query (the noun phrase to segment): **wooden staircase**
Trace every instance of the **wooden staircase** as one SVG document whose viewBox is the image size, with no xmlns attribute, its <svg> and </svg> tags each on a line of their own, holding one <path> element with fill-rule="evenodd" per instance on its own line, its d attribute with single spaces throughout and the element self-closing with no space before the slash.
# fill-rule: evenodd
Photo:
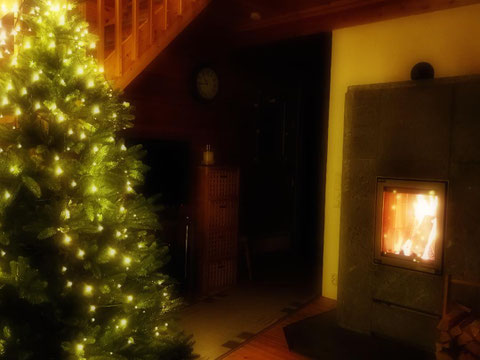
<svg viewBox="0 0 480 360">
<path fill-rule="evenodd" d="M 171 41 L 177 37 L 191 21 L 198 16 L 211 0 L 85 0 L 78 5 L 90 25 L 90 30 L 99 36 L 98 49 L 98 61 L 104 68 L 107 79 L 112 80 L 115 87 L 123 89 L 150 64 Z"/>
</svg>

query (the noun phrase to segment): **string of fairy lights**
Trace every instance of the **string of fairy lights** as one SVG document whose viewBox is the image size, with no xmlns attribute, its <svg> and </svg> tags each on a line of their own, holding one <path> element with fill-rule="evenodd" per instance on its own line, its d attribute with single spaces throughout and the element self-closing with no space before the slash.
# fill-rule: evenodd
<svg viewBox="0 0 480 360">
<path fill-rule="evenodd" d="M 49 173 L 72 191 L 85 196 L 106 197 L 105 187 L 91 175 L 87 180 L 73 176 L 69 163 L 80 141 L 93 158 L 100 153 L 110 153 L 128 154 L 128 148 L 121 142 L 117 143 L 113 135 L 92 143 L 98 129 L 95 122 L 101 117 L 112 124 L 116 124 L 120 117 L 117 111 L 110 111 L 117 106 L 128 112 L 129 102 L 104 107 L 102 103 L 89 104 L 85 96 L 76 93 L 67 95 L 62 101 L 75 105 L 74 110 L 85 115 L 86 106 L 89 114 L 84 116 L 88 121 L 78 121 L 76 114 L 69 113 L 53 99 L 35 99 L 30 90 L 49 85 L 67 87 L 69 80 L 60 75 L 53 77 L 42 69 L 40 64 L 31 59 L 27 70 L 31 72 L 25 84 L 19 86 L 18 82 L 8 81 L 0 94 L 0 115 L 20 117 L 27 112 L 47 112 L 64 132 L 66 140 L 62 151 L 57 150 L 49 160 Z M 2 13 L 12 12 L 16 20 L 12 29 L 8 30 L 0 23 L 0 59 L 10 58 L 3 66 L 17 67 L 24 66 L 23 62 L 32 56 L 28 52 L 39 51 L 39 44 L 47 44 L 41 51 L 58 51 L 63 55 L 62 66 L 66 69 L 72 69 L 76 81 L 81 80 L 86 90 L 101 88 L 108 92 L 108 97 L 115 101 L 110 84 L 105 80 L 103 67 L 98 65 L 90 53 L 96 49 L 96 41 L 92 39 L 86 23 L 71 20 L 73 6 L 66 2 L 38 1 L 38 6 L 31 7 L 28 13 L 38 26 L 36 34 L 29 28 L 23 28 L 22 4 L 0 5 Z M 135 247 L 140 250 L 147 250 L 153 240 L 147 240 L 125 227 L 110 229 L 112 236 L 108 245 L 93 252 L 81 239 L 82 235 L 70 228 L 69 223 L 77 214 L 78 203 L 68 197 L 59 215 L 61 224 L 56 230 L 57 235 L 51 234 L 51 239 L 59 239 L 59 246 L 79 262 L 97 257 L 116 265 L 122 266 L 127 272 L 142 261 L 141 256 L 137 258 L 133 250 L 127 251 L 119 245 L 130 237 L 139 237 Z M 76 291 L 84 297 L 87 303 L 85 317 L 95 324 L 97 312 L 105 306 L 100 300 L 102 296 L 101 288 L 109 285 L 94 280 L 75 283 L 73 274 L 65 263 L 59 270 L 60 275 L 65 281 L 65 292 Z M 129 178 L 129 170 L 124 170 L 125 182 L 116 203 L 116 215 L 107 215 L 116 218 L 119 224 L 128 216 L 138 219 L 137 213 L 129 211 L 127 201 L 128 195 L 135 195 L 135 180 Z M 126 314 L 136 311 L 147 312 L 138 306 L 136 295 L 130 290 L 122 290 L 123 284 L 119 281 L 116 285 L 118 296 L 116 306 L 123 306 Z M 129 346 L 135 344 L 135 332 L 127 331 L 130 323 L 130 316 L 114 316 L 110 321 Z M 54 32 L 50 30 L 53 25 L 68 30 L 74 25 L 72 35 L 73 42 L 70 48 L 60 45 Z M 81 360 L 91 342 L 85 337 L 77 340 L 74 346 L 75 353 Z M 104 233 L 108 228 L 104 222 L 105 214 L 99 210 L 93 218 L 97 233 Z M 151 333 L 153 338 L 159 337 L 170 326 L 167 322 L 153 326 Z M 11 163 L 9 169 L 11 176 L 19 178 L 23 175 L 22 163 Z M 93 161 L 89 166 L 90 174 L 105 173 L 102 162 Z M 15 189 L 3 189 L 3 200 L 8 203 L 15 200 Z M 14 147 L 0 149 L 5 161 L 9 153 L 23 148 L 20 140 Z M 167 309 L 170 298 L 170 293 L 164 288 L 160 293 Z M 15 45 L 14 51 L 7 49 L 11 36 Z M 164 280 L 154 279 L 154 284 L 163 287 Z M 1 250 L 1 258 L 9 257 L 5 250 Z M 77 63 L 79 59 L 83 60 L 82 64 Z M 13 131 L 19 127 L 12 126 Z"/>
</svg>

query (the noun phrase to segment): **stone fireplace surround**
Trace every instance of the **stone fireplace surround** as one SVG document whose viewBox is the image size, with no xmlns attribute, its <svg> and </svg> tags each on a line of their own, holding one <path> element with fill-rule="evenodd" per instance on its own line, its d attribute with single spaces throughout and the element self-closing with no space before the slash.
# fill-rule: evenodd
<svg viewBox="0 0 480 360">
<path fill-rule="evenodd" d="M 374 263 L 375 214 L 377 177 L 448 182 L 446 205 L 443 271 L 458 278 L 480 280 L 480 167 L 480 76 L 468 77 L 350 87 L 346 96 L 339 272 L 338 305 L 338 322 L 340 326 L 360 332 L 377 334 L 409 343 L 428 350 L 434 351 L 435 328 L 441 314 L 442 298 L 442 274 L 432 274 L 381 264 Z M 471 305 L 479 302 L 480 294 L 458 289 L 455 299 Z"/>
</svg>

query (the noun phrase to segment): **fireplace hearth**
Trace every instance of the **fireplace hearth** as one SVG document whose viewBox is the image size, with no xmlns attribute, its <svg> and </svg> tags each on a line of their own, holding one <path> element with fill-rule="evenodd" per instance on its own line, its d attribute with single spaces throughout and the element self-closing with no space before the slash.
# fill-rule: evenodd
<svg viewBox="0 0 480 360">
<path fill-rule="evenodd" d="M 406 180 L 382 178 L 377 178 L 377 185 L 376 223 L 375 244 L 375 263 L 395 266 L 415 270 L 441 274 L 444 231 L 444 221 L 446 186 L 446 182 L 432 182 L 416 180 Z"/>
</svg>

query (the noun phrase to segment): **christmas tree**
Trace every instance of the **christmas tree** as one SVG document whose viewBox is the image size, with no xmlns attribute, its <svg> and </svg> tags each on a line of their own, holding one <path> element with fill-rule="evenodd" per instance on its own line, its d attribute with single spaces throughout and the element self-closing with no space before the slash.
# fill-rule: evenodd
<svg viewBox="0 0 480 360">
<path fill-rule="evenodd" d="M 122 101 L 106 80 L 94 57 L 96 38 L 88 33 L 88 27 L 71 4 L 39 0 L 26 0 L 18 7 L 13 28 L 7 35 L 14 35 L 15 51 L 8 51 L 5 31 L 1 35 L 0 96 L 0 114 L 3 119 L 15 119 L 15 123 L 2 123 L 0 130 L 0 359 L 87 359 L 96 360 L 119 359 L 191 359 L 191 342 L 176 328 L 172 313 L 181 303 L 172 290 L 172 281 L 160 272 L 168 257 L 167 247 L 156 239 L 160 228 L 153 204 L 136 191 L 142 183 L 145 167 L 139 159 L 142 154 L 141 146 L 128 147 L 115 134 L 131 126 L 132 117 L 129 103 Z"/>
</svg>

